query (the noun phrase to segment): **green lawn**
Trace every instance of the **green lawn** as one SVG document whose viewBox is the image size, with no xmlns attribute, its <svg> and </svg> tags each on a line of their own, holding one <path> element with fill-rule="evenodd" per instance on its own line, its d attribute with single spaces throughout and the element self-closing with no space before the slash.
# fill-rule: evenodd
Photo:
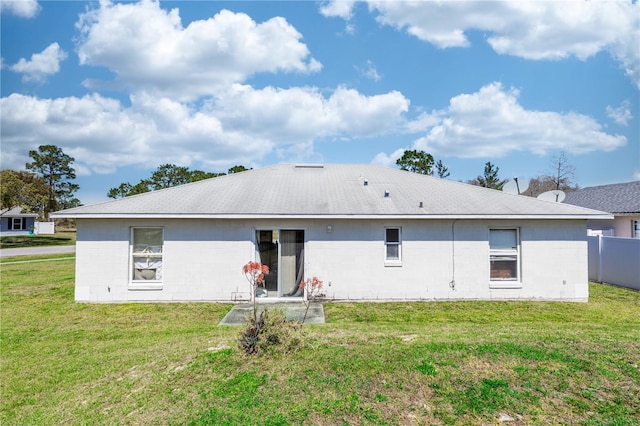
<svg viewBox="0 0 640 426">
<path fill-rule="evenodd" d="M 325 304 L 328 324 L 304 327 L 306 337 L 298 350 L 255 357 L 242 356 L 235 345 L 241 328 L 216 326 L 231 306 L 222 304 L 77 304 L 73 302 L 74 259 L 58 261 L 1 265 L 1 399 L 0 424 L 224 424 L 274 425 L 323 424 L 498 424 L 500 416 L 509 416 L 517 421 L 503 424 L 551 424 L 634 425 L 640 423 L 640 293 L 592 283 L 589 304 L 531 302 L 351 303 Z"/>
<path fill-rule="evenodd" d="M 75 231 L 65 231 L 63 232 L 57 232 L 51 235 L 12 235 L 0 237 L 0 248 L 4 249 L 11 248 L 33 247 L 40 246 L 70 245 L 74 245 L 76 241 L 76 235 Z"/>
</svg>

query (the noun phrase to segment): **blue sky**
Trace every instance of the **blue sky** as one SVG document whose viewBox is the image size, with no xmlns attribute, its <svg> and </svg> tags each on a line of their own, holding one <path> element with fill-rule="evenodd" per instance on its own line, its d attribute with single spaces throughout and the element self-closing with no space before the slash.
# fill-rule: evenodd
<svg viewBox="0 0 640 426">
<path fill-rule="evenodd" d="M 23 170 L 29 151 L 43 144 L 56 144 L 75 159 L 79 199 L 86 204 L 105 200 L 108 189 L 126 181 L 136 183 L 162 164 L 171 163 L 208 171 L 224 171 L 238 163 L 253 168 L 279 163 L 375 163 L 392 166 L 405 149 L 423 149 L 450 168 L 450 179 L 466 181 L 480 175 L 487 160 L 499 167 L 501 177 L 525 179 L 548 172 L 552 158 L 563 152 L 576 169 L 576 182 L 582 187 L 640 179 L 640 5 L 629 1 L 601 2 L 396 1 L 338 2 L 289 1 L 187 2 L 42 2 L 1 1 L 1 106 L 2 168 Z"/>
</svg>

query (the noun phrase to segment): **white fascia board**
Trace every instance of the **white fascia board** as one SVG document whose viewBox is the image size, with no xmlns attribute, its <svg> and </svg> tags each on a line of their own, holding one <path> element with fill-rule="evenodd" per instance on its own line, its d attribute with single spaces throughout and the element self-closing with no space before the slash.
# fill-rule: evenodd
<svg viewBox="0 0 640 426">
<path fill-rule="evenodd" d="M 445 219 L 492 220 L 526 220 L 530 219 L 561 220 L 614 220 L 613 214 L 597 214 L 561 215 L 557 214 L 541 215 L 530 214 L 520 215 L 515 214 L 501 215 L 482 214 L 474 215 L 457 215 L 453 214 L 447 215 L 441 214 L 433 215 L 425 214 L 417 215 L 413 214 L 405 215 L 392 214 L 388 215 L 314 215 L 306 215 L 244 214 L 96 214 L 61 214 L 50 214 L 54 218 L 95 219 L 330 219 L 334 220 L 341 219 L 373 220 L 388 219 L 428 220 L 437 219 Z"/>
</svg>

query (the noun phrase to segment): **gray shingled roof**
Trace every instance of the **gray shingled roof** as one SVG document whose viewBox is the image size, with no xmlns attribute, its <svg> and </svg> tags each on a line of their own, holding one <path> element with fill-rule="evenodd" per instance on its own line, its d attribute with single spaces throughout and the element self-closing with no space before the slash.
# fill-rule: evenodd
<svg viewBox="0 0 640 426">
<path fill-rule="evenodd" d="M 281 164 L 220 177 L 98 204 L 79 207 L 55 213 L 55 217 L 314 217 L 422 217 L 427 218 L 448 217 L 534 217 L 591 218 L 598 216 L 610 218 L 607 214 L 574 206 L 505 193 L 457 182 L 369 164 L 309 166 Z"/>
<path fill-rule="evenodd" d="M 567 194 L 564 203 L 607 212 L 617 214 L 636 214 L 640 213 L 640 181 L 633 181 L 633 182 L 605 185 L 584 188 L 572 193 Z"/>
<path fill-rule="evenodd" d="M 38 217 L 38 213 L 23 213 L 21 207 L 14 207 L 10 209 L 6 208 L 0 210 L 0 216 L 7 217 Z"/>
</svg>

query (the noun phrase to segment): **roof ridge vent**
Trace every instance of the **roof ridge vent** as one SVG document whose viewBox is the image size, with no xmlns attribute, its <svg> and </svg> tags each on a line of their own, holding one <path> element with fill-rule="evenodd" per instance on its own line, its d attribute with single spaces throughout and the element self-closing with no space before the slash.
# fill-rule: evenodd
<svg viewBox="0 0 640 426">
<path fill-rule="evenodd" d="M 295 164 L 294 167 L 297 168 L 311 168 L 315 169 L 320 168 L 324 168 L 324 164 Z"/>
</svg>

